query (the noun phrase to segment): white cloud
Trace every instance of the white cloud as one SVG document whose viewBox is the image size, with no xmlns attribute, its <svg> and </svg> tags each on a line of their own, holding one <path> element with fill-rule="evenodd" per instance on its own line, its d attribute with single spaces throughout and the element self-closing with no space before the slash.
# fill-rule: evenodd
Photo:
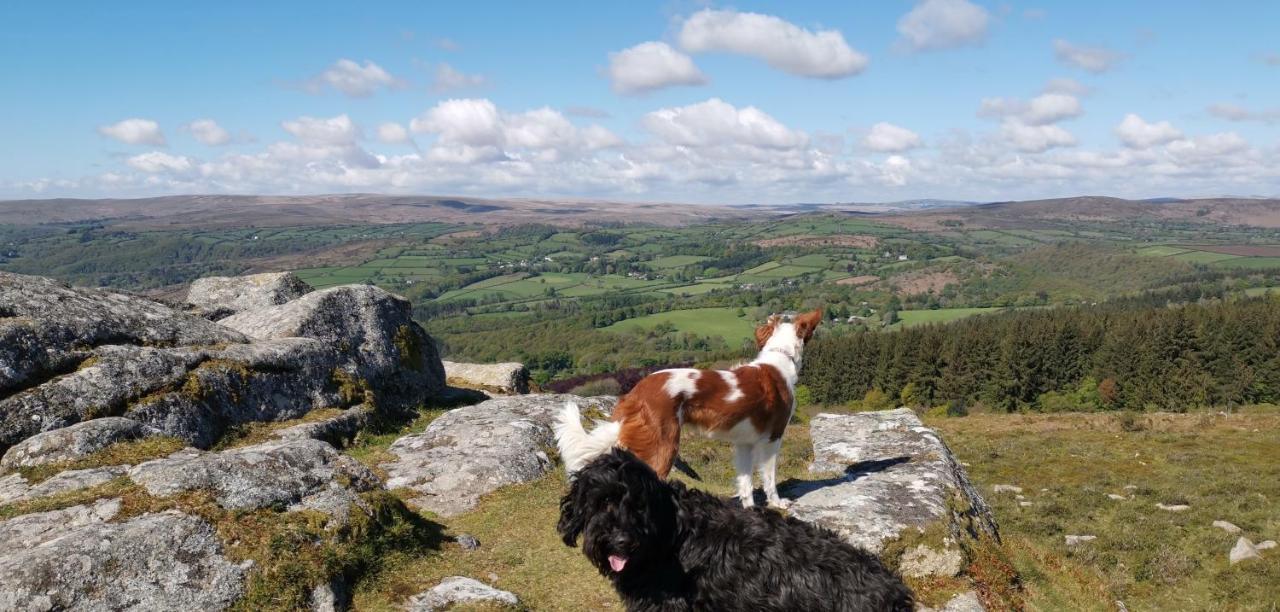
<svg viewBox="0 0 1280 612">
<path fill-rule="evenodd" d="M 609 54 L 610 60 L 608 72 L 614 91 L 623 94 L 642 93 L 665 87 L 681 85 L 700 85 L 707 82 L 706 78 L 689 57 L 663 42 L 645 42 L 621 51 Z"/>
<path fill-rule="evenodd" d="M 1033 98 L 1028 105 L 1023 117 L 1024 122 L 1033 125 L 1042 125 L 1055 123 L 1064 119 L 1077 117 L 1081 115 L 1083 111 L 1079 99 L 1071 95 L 1059 93 L 1046 93 Z"/>
<path fill-rule="evenodd" d="M 1280 52 L 1267 52 L 1259 55 L 1258 57 L 1261 62 L 1269 66 L 1280 66 Z"/>
<path fill-rule="evenodd" d="M 754 147 L 781 149 L 800 147 L 807 143 L 807 137 L 804 133 L 792 130 L 757 108 L 749 106 L 739 109 L 717 98 L 713 98 L 702 102 L 682 107 L 664 108 L 648 113 L 642 120 L 643 126 L 668 144 L 691 147 L 707 147 L 725 145 L 744 145 Z"/>
<path fill-rule="evenodd" d="M 154 151 L 131 157 L 126 161 L 128 165 L 143 172 L 152 173 L 168 172 L 183 173 L 190 171 L 193 166 L 192 160 L 184 156 L 171 155 L 163 152 Z"/>
<path fill-rule="evenodd" d="M 798 76 L 833 79 L 856 75 L 868 65 L 867 57 L 850 46 L 838 30 L 809 31 L 775 16 L 726 10 L 705 9 L 694 14 L 683 22 L 678 35 L 678 42 L 684 50 L 692 53 L 713 52 L 727 52 L 759 58 L 773 67 Z"/>
<path fill-rule="evenodd" d="M 1146 149 L 1154 146 L 1168 143 L 1182 138 L 1182 133 L 1167 121 L 1149 123 L 1137 114 L 1130 113 L 1125 116 L 1121 123 L 1116 126 L 1115 133 L 1125 146 L 1134 149 Z"/>
<path fill-rule="evenodd" d="M 1001 126 L 1001 134 L 1005 141 L 1020 151 L 1031 153 L 1041 153 L 1053 148 L 1074 146 L 1077 142 L 1074 136 L 1066 130 L 1056 125 L 1028 125 L 1016 120 L 1006 120 Z"/>
<path fill-rule="evenodd" d="M 1166 148 L 1167 152 L 1174 156 L 1187 159 L 1213 159 L 1243 152 L 1250 146 L 1243 138 L 1234 132 L 1225 132 L 1175 140 L 1167 144 Z"/>
<path fill-rule="evenodd" d="M 110 125 L 99 126 L 98 131 L 101 135 L 109 137 L 126 144 L 145 144 L 157 146 L 166 146 L 166 140 L 157 122 L 148 119 L 134 118 L 129 118 Z"/>
<path fill-rule="evenodd" d="M 454 52 L 461 50 L 461 45 L 452 39 L 447 37 L 435 38 L 434 45 L 438 48 L 445 51 Z"/>
<path fill-rule="evenodd" d="M 360 138 L 360 131 L 346 113 L 330 118 L 314 118 L 306 115 L 290 121 L 281 122 L 281 127 L 304 143 L 326 145 L 350 145 Z"/>
<path fill-rule="evenodd" d="M 469 74 L 458 71 L 447 63 L 442 62 L 437 67 L 431 89 L 437 93 L 481 87 L 488 84 L 487 78 L 479 74 Z"/>
<path fill-rule="evenodd" d="M 218 146 L 228 144 L 231 140 L 231 135 L 213 119 L 197 119 L 185 125 L 184 129 L 200 142 L 209 146 Z"/>
<path fill-rule="evenodd" d="M 1051 92 L 1041 94 L 1028 101 L 1015 98 L 996 97 L 982 99 L 977 115 L 981 117 L 1011 119 L 1029 126 L 1039 126 L 1053 124 L 1063 120 L 1078 117 L 1083 114 L 1083 108 L 1077 96 L 1066 93 Z M 1052 86 L 1063 87 L 1061 83 L 1050 82 Z"/>
<path fill-rule="evenodd" d="M 1273 123 L 1280 122 L 1280 107 L 1267 109 L 1253 110 L 1229 103 L 1212 104 L 1207 110 L 1211 115 L 1225 120 L 1238 122 L 1253 121 L 1264 123 Z"/>
<path fill-rule="evenodd" d="M 597 150 L 620 146 L 624 141 L 601 126 L 577 127 L 558 111 L 545 107 L 519 113 L 501 112 L 494 103 L 486 99 L 450 99 L 439 103 L 411 121 L 410 128 L 415 132 L 435 135 L 435 143 L 427 152 L 428 159 L 446 163 L 469 163 L 526 160 L 551 161 L 582 156 Z"/>
<path fill-rule="evenodd" d="M 1077 96 L 1086 96 L 1091 93 L 1091 89 L 1084 85 L 1073 79 L 1062 77 L 1049 79 L 1043 90 L 1044 93 L 1056 93 Z"/>
<path fill-rule="evenodd" d="M 377 89 L 400 87 L 403 83 L 391 75 L 379 65 L 367 60 L 362 65 L 352 60 L 343 58 L 338 60 L 332 65 L 307 83 L 304 87 L 312 93 L 320 93 L 327 88 L 331 88 L 353 97 L 366 97 L 372 95 Z"/>
<path fill-rule="evenodd" d="M 1056 39 L 1053 44 L 1055 56 L 1059 62 L 1094 73 L 1104 73 L 1124 58 L 1123 54 L 1101 46 L 1088 47 L 1076 45 L 1062 39 Z"/>
<path fill-rule="evenodd" d="M 908 129 L 885 122 L 881 122 L 874 125 L 862 141 L 863 146 L 873 151 L 898 153 L 922 146 L 923 142 L 918 134 Z"/>
<path fill-rule="evenodd" d="M 388 144 L 402 144 L 410 142 L 410 137 L 408 132 L 404 126 L 398 123 L 392 122 L 384 122 L 377 127 L 377 137 L 379 141 Z"/>
<path fill-rule="evenodd" d="M 951 48 L 980 43 L 985 39 L 989 22 L 989 14 L 985 9 L 965 0 L 923 0 L 897 22 L 897 29 L 901 36 L 900 43 L 910 49 L 917 51 Z"/>
</svg>

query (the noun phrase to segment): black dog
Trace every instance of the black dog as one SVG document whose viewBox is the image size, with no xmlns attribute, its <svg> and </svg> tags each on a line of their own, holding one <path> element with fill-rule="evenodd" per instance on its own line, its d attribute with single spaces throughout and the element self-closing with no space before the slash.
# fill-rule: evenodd
<svg viewBox="0 0 1280 612">
<path fill-rule="evenodd" d="M 573 476 L 569 492 L 562 498 L 558 530 L 567 546 L 574 546 L 582 535 L 584 553 L 602 574 L 610 578 L 628 610 L 789 611 L 913 611 L 913 595 L 898 577 L 885 568 L 875 556 L 847 544 L 831 531 L 762 508 L 743 509 L 740 505 L 674 482 L 663 482 L 652 469 L 629 452 L 617 449 L 590 462 Z"/>
</svg>

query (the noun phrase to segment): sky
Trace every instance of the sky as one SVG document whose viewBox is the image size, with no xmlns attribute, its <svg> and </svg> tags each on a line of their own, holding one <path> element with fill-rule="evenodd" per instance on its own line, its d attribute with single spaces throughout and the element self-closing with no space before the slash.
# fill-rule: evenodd
<svg viewBox="0 0 1280 612">
<path fill-rule="evenodd" d="M 878 202 L 926 198 L 992 201 L 1091 194 L 1127 197 L 1280 196 L 1280 2 L 989 2 L 973 0 L 879 0 L 874 2 L 354 3 L 6 2 L 0 14 L 0 198 L 129 197 L 195 193 L 304 194 L 353 192 L 715 203 Z"/>
</svg>

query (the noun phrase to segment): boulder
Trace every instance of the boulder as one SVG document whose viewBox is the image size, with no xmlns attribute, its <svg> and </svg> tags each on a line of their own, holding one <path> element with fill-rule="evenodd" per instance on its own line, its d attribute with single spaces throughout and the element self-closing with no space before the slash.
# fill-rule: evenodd
<svg viewBox="0 0 1280 612">
<path fill-rule="evenodd" d="M 0 396 L 30 387 L 73 370 L 90 355 L 92 348 L 108 344 L 129 344 L 143 346 L 186 346 L 245 341 L 244 335 L 204 319 L 180 312 L 151 300 L 97 289 L 75 288 L 48 278 L 0 272 Z"/>
<path fill-rule="evenodd" d="M 1236 543 L 1229 553 L 1229 563 L 1232 565 L 1248 560 L 1261 559 L 1261 555 L 1253 543 L 1248 539 L 1243 537 L 1239 537 Z"/>
<path fill-rule="evenodd" d="M 1097 536 L 1093 535 L 1065 535 L 1064 538 L 1066 546 L 1075 546 L 1084 543 L 1093 541 L 1097 539 Z"/>
<path fill-rule="evenodd" d="M 210 491 L 218 504 L 224 508 L 242 510 L 287 506 L 306 507 L 307 498 L 330 491 L 335 483 L 355 491 L 368 491 L 378 486 L 379 479 L 364 466 L 350 457 L 339 453 L 327 443 L 310 439 L 274 441 L 220 452 L 180 451 L 171 456 L 142 463 L 128 470 L 129 477 L 154 496 L 168 496 L 197 489 Z M 332 507 L 327 502 L 317 506 Z"/>
<path fill-rule="evenodd" d="M 1267 540 L 1255 544 L 1255 549 L 1259 551 L 1272 549 L 1277 547 L 1278 543 L 1272 540 Z"/>
<path fill-rule="evenodd" d="M 487 364 L 476 364 L 447 361 L 442 361 L 448 384 L 455 386 L 507 394 L 525 394 L 529 392 L 529 371 L 522 363 L 514 362 Z"/>
<path fill-rule="evenodd" d="M 444 387 L 444 372 L 433 340 L 412 318 L 412 307 L 408 300 L 371 285 L 348 285 L 310 293 L 285 304 L 243 312 L 224 319 L 220 323 L 247 336 L 260 339 L 301 337 L 315 339 L 338 348 L 344 357 L 349 374 L 371 385 L 381 399 L 403 406 L 411 406 L 439 392 Z"/>
<path fill-rule="evenodd" d="M 360 430 L 367 424 L 372 413 L 372 409 L 365 405 L 361 405 L 346 410 L 340 414 L 324 420 L 299 424 L 278 430 L 272 433 L 278 439 L 314 439 L 326 442 L 338 448 L 343 448 L 351 444 Z"/>
<path fill-rule="evenodd" d="M 248 422 L 295 419 L 317 408 L 344 408 L 367 402 L 384 411 L 416 406 L 443 389 L 444 375 L 432 339 L 411 319 L 409 302 L 371 286 L 351 286 L 310 293 L 287 303 L 246 310 L 228 320 L 253 333 L 244 333 L 142 298 L 94 290 L 72 288 L 48 279 L 0 273 L 0 452 L 31 436 L 106 416 L 124 416 L 202 449 L 214 445 L 229 428 Z M 291 294 L 276 291 L 272 300 Z M 236 286 L 252 286 L 252 278 Z"/>
<path fill-rule="evenodd" d="M 1223 530 L 1232 535 L 1236 535 L 1242 532 L 1241 528 L 1227 521 L 1221 520 L 1216 520 L 1212 522 L 1212 526 Z"/>
<path fill-rule="evenodd" d="M 188 289 L 186 302 L 203 310 L 216 319 L 240 312 L 283 304 L 315 290 L 291 272 L 280 272 L 231 277 L 206 277 L 195 280 Z"/>
<path fill-rule="evenodd" d="M 64 536 L 67 530 L 89 525 L 100 524 L 111 519 L 121 510 L 121 499 L 102 499 L 90 505 L 79 505 L 57 510 L 23 515 L 0 522 L 0 549 L 8 553 L 12 551 L 30 549 Z M 5 554 L 0 560 L 9 555 Z"/>
<path fill-rule="evenodd" d="M 1184 504 L 1173 504 L 1169 505 L 1162 503 L 1156 503 L 1155 506 L 1162 510 L 1170 512 L 1184 512 L 1190 509 L 1190 505 Z"/>
<path fill-rule="evenodd" d="M 11 447 L 0 459 L 0 467 L 11 469 L 19 467 L 29 467 L 71 461 L 87 456 L 118 442 L 135 440 L 160 434 L 160 432 L 131 419 L 116 417 L 106 417 L 79 423 L 63 428 L 35 435 Z"/>
<path fill-rule="evenodd" d="M 878 554 L 889 541 L 909 535 L 909 531 L 942 533 L 941 541 L 925 542 L 937 554 L 945 555 L 951 542 L 987 536 L 998 540 L 998 531 L 992 512 L 947 446 L 934 431 L 923 426 L 912 410 L 905 409 L 844 415 L 818 414 L 809 423 L 815 454 L 809 470 L 817 476 L 814 480 L 795 483 L 783 489 L 783 495 L 793 499 L 790 515 L 832 529 L 849 542 Z"/>
<path fill-rule="evenodd" d="M 582 398 L 564 395 L 526 395 L 494 399 L 471 406 L 455 409 L 437 418 L 421 433 L 400 437 L 388 450 L 396 459 L 382 466 L 388 474 L 387 488 L 408 488 L 412 494 L 409 503 L 447 517 L 473 509 L 481 496 L 504 486 L 536 480 L 553 467 L 546 450 L 555 446 L 551 425 L 555 414 L 571 399 L 586 408 L 610 409 L 616 400 L 612 398 Z"/>
<path fill-rule="evenodd" d="M 941 612 L 986 612 L 986 608 L 982 604 L 976 592 L 972 591 L 968 591 L 955 596 L 947 602 L 941 610 Z"/>
<path fill-rule="evenodd" d="M 202 359 L 183 375 L 182 382 L 154 392 L 131 403 L 123 414 L 199 448 L 208 448 L 218 440 L 229 427 L 248 422 L 289 420 L 299 418 L 316 409 L 342 407 L 365 399 L 360 387 L 342 374 L 343 360 L 338 353 L 318 340 L 299 338 L 285 338 L 237 345 L 201 352 Z"/>
<path fill-rule="evenodd" d="M 4 447 L 41 432 L 51 431 L 100 416 L 124 414 L 133 402 L 158 390 L 181 385 L 189 370 L 208 358 L 208 350 L 193 348 L 157 348 L 123 345 L 98 347 L 77 370 L 0 400 L 0 447 Z"/>
<path fill-rule="evenodd" d="M 473 579 L 459 576 L 454 576 L 445 579 L 434 587 L 411 598 L 405 607 L 408 612 L 433 612 L 445 610 L 459 603 L 481 604 L 486 603 L 513 607 L 519 604 L 518 598 L 512 593 L 500 590 Z"/>
<path fill-rule="evenodd" d="M 6 504 L 49 496 L 98 486 L 109 482 L 126 474 L 128 466 L 120 465 L 76 470 L 64 471 L 32 486 L 21 474 L 16 473 L 0 478 L 0 504 Z"/>
<path fill-rule="evenodd" d="M 899 571 L 906 576 L 922 578 L 932 576 L 954 576 L 959 574 L 966 565 L 964 554 L 958 547 L 943 547 L 940 551 L 926 544 L 921 544 L 903 553 L 899 560 Z"/>
<path fill-rule="evenodd" d="M 59 511 L 23 516 L 0 523 L 0 547 L 7 551 L 0 559 L 0 610 L 225 610 L 241 597 L 246 568 L 227 561 L 213 527 L 200 519 L 176 512 L 147 514 L 119 523 L 104 522 L 119 510 L 119 499 Z"/>
</svg>

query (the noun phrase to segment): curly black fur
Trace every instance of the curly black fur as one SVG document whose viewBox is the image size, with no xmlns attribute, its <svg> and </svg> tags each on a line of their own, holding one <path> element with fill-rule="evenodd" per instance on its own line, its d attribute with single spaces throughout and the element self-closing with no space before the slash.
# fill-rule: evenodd
<svg viewBox="0 0 1280 612">
<path fill-rule="evenodd" d="M 581 535 L 585 555 L 614 585 L 629 611 L 735 610 L 770 611 L 913 611 L 913 595 L 898 577 L 884 567 L 876 557 L 844 542 L 833 532 L 762 508 L 743 509 L 739 504 L 672 482 L 661 481 L 650 467 L 625 450 L 617 449 L 590 462 L 574 476 L 569 491 L 562 499 L 558 530 L 567 546 L 574 546 Z M 610 556 L 626 560 L 620 572 L 611 567 Z"/>
</svg>

